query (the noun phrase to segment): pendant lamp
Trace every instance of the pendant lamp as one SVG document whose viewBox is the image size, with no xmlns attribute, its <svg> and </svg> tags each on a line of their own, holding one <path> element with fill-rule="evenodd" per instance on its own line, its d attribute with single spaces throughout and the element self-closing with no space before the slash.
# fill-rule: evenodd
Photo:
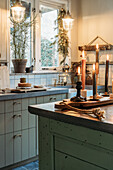
<svg viewBox="0 0 113 170">
<path fill-rule="evenodd" d="M 68 1 L 68 9 L 66 13 L 66 14 L 62 20 L 63 20 L 63 28 L 67 31 L 71 30 L 72 28 L 74 19 L 72 17 L 69 11 L 69 0 Z"/>
<path fill-rule="evenodd" d="M 20 0 L 16 0 L 15 4 L 11 7 L 12 12 L 12 16 L 14 20 L 14 21 L 19 23 L 22 22 L 23 18 L 24 20 L 25 12 L 25 7 L 23 7 L 21 1 Z"/>
</svg>

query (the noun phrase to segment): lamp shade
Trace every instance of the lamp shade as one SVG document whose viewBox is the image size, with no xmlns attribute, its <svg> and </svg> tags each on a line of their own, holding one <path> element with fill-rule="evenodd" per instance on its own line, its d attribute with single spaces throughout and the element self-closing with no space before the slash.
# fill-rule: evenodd
<svg viewBox="0 0 113 170">
<path fill-rule="evenodd" d="M 12 16 L 15 22 L 20 22 L 24 19 L 25 11 L 25 6 L 24 8 L 19 0 L 17 0 L 15 4 L 11 7 L 12 12 Z"/>
<path fill-rule="evenodd" d="M 68 31 L 71 29 L 72 29 L 74 19 L 72 17 L 69 12 L 68 10 L 67 13 L 63 19 L 62 18 L 63 22 L 63 28 Z"/>
</svg>

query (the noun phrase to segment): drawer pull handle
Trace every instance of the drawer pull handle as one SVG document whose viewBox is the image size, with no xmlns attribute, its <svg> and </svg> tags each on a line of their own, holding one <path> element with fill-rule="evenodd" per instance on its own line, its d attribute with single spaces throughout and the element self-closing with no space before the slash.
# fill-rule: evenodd
<svg viewBox="0 0 113 170">
<path fill-rule="evenodd" d="M 23 115 L 20 114 L 16 114 L 18 115 L 13 115 L 13 118 L 19 118 Z"/>
<path fill-rule="evenodd" d="M 50 101 L 53 99 L 51 96 Z"/>
<path fill-rule="evenodd" d="M 56 100 L 56 98 L 53 99 Z"/>
<path fill-rule="evenodd" d="M 14 105 L 22 104 L 20 102 L 13 102 L 13 106 Z"/>
<path fill-rule="evenodd" d="M 13 136 L 14 139 L 18 137 L 22 137 L 22 134 L 18 134 Z"/>
</svg>

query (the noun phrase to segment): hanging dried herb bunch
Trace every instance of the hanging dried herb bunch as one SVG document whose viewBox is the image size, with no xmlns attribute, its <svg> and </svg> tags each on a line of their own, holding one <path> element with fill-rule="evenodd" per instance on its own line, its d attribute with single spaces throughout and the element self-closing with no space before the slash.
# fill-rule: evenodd
<svg viewBox="0 0 113 170">
<path fill-rule="evenodd" d="M 58 44 L 58 48 L 57 53 L 58 51 L 60 55 L 61 54 L 63 58 L 61 62 L 59 63 L 61 64 L 65 64 L 65 60 L 66 58 L 69 54 L 69 40 L 68 33 L 63 27 L 63 22 L 62 20 L 66 14 L 66 13 L 65 9 L 61 8 L 59 11 L 57 19 L 55 22 L 56 25 L 57 23 L 57 28 L 54 29 L 58 29 L 58 33 L 55 37 L 55 41 L 52 43 L 50 44 L 53 45 L 57 43 Z"/>
</svg>

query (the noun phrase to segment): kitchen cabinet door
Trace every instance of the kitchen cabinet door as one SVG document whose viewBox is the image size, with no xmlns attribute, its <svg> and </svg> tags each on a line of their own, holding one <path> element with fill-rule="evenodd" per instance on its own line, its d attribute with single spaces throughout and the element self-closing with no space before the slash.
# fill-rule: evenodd
<svg viewBox="0 0 113 170">
<path fill-rule="evenodd" d="M 21 146 L 22 136 L 21 131 L 17 131 L 19 132 L 15 132 L 13 137 L 14 141 L 14 163 L 20 162 L 21 160 Z"/>
<path fill-rule="evenodd" d="M 9 1 L 7 0 L 0 0 L 0 61 L 7 61 L 9 58 L 9 53 L 10 53 L 9 51 L 10 47 L 9 49 L 10 43 L 9 37 L 10 33 L 10 25 L 9 12 L 9 8 L 8 10 L 9 6 Z"/>
<path fill-rule="evenodd" d="M 29 156 L 30 158 L 36 156 L 36 151 L 37 153 L 36 148 L 36 128 L 32 128 L 30 129 L 29 130 Z"/>
<path fill-rule="evenodd" d="M 64 153 L 61 153 L 57 151 L 55 151 L 55 169 L 58 170 L 70 170 L 68 169 L 72 170 L 76 170 L 74 169 L 81 170 L 103 170 L 103 168 L 97 166 L 84 161 L 76 158 L 77 157 L 71 157 L 71 156 Z"/>
<path fill-rule="evenodd" d="M 22 160 L 24 160 L 28 159 L 28 130 L 23 130 L 22 133 Z"/>
<path fill-rule="evenodd" d="M 6 140 L 5 144 L 6 152 L 6 166 L 13 164 L 13 145 L 14 141 L 13 137 L 13 133 L 8 133 L 10 134 L 6 134 Z"/>
<path fill-rule="evenodd" d="M 5 105 L 4 107 L 4 101 L 0 101 L 0 113 L 4 113 L 4 109 Z"/>
<path fill-rule="evenodd" d="M 0 135 L 0 168 L 4 167 L 5 165 L 5 148 L 4 144 L 5 142 L 4 137 L 5 139 L 4 135 Z"/>
<path fill-rule="evenodd" d="M 4 126 L 4 114 L 0 114 L 0 136 L 2 133 L 3 135 L 5 131 Z"/>
</svg>

